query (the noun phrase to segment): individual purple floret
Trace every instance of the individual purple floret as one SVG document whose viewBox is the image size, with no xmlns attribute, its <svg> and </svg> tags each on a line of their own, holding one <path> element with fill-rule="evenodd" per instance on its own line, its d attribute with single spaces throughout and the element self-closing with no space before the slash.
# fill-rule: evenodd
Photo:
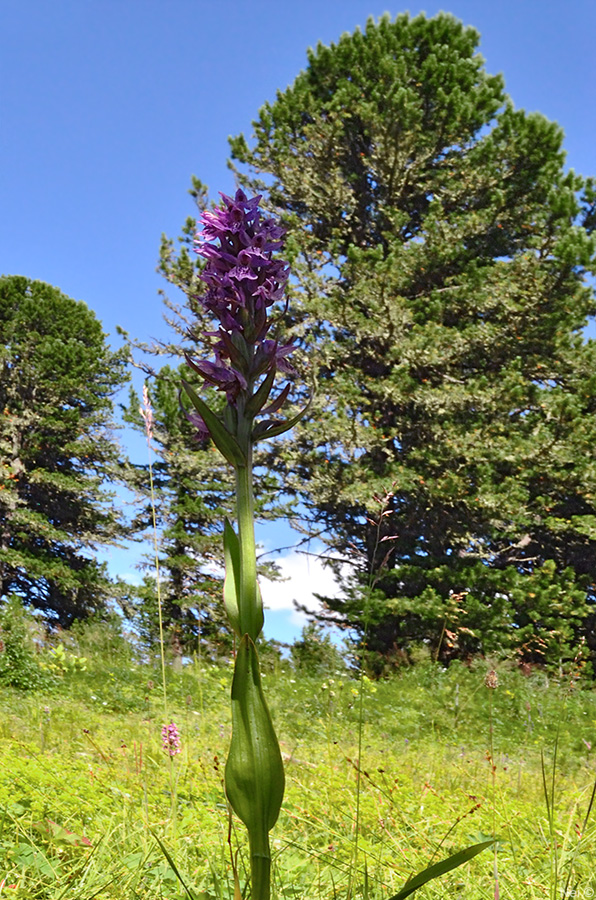
<svg viewBox="0 0 596 900">
<path fill-rule="evenodd" d="M 197 298 L 203 307 L 218 323 L 217 330 L 205 333 L 204 337 L 217 340 L 212 344 L 215 360 L 198 360 L 187 358 L 189 365 L 204 378 L 206 384 L 225 392 L 229 403 L 236 406 L 241 398 L 245 406 L 262 376 L 295 373 L 286 358 L 295 346 L 281 343 L 267 336 L 271 327 L 267 309 L 283 298 L 289 272 L 286 261 L 273 258 L 273 253 L 281 248 L 284 229 L 272 219 L 263 217 L 259 208 L 260 196 L 249 199 L 240 188 L 233 199 L 223 194 L 221 206 L 201 214 L 202 231 L 197 234 L 197 253 L 207 261 L 200 278 L 206 287 L 205 293 Z M 268 391 L 258 409 L 252 411 L 253 416 L 260 412 L 268 398 Z M 193 422 L 201 429 L 197 416 L 193 414 Z"/>
<path fill-rule="evenodd" d="M 181 746 L 180 735 L 177 726 L 172 722 L 168 725 L 164 725 L 161 733 L 164 751 L 168 753 L 172 758 L 177 754 L 181 752 Z"/>
</svg>

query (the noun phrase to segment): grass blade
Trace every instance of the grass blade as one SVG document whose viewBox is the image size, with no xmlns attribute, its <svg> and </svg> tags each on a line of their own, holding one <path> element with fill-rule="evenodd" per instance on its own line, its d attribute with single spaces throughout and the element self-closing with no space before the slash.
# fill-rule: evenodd
<svg viewBox="0 0 596 900">
<path fill-rule="evenodd" d="M 403 900 L 418 889 L 432 880 L 463 864 L 471 859 L 490 846 L 496 843 L 495 839 L 491 839 L 486 841 L 476 844 L 456 853 L 442 861 L 430 866 L 415 876 L 396 894 L 392 896 L 389 900 Z"/>
<path fill-rule="evenodd" d="M 196 898 L 187 885 L 178 868 L 173 858 L 159 837 L 152 831 L 151 832 L 154 838 L 158 844 L 167 861 L 179 880 L 190 900 L 200 900 L 200 898 Z"/>
</svg>

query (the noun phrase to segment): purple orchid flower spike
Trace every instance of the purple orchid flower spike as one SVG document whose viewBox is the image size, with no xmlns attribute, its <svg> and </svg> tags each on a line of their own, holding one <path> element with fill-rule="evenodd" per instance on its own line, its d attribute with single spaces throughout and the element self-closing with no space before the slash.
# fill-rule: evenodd
<svg viewBox="0 0 596 900">
<path fill-rule="evenodd" d="M 181 747 L 180 734 L 178 729 L 174 722 L 170 722 L 170 725 L 164 725 L 161 732 L 163 749 L 172 758 L 176 755 L 181 752 Z"/>
<path fill-rule="evenodd" d="M 273 256 L 281 248 L 285 230 L 272 219 L 264 217 L 259 209 L 260 195 L 249 200 L 240 188 L 232 199 L 223 193 L 221 206 L 202 214 L 202 229 L 197 235 L 197 253 L 207 261 L 200 277 L 206 290 L 197 300 L 216 322 L 216 329 L 203 334 L 211 343 L 215 360 L 198 360 L 186 355 L 189 366 L 204 378 L 204 383 L 226 393 L 228 412 L 221 418 L 208 410 L 203 400 L 184 382 L 184 388 L 196 410 L 187 416 L 198 428 L 200 439 L 208 433 L 228 460 L 236 464 L 250 452 L 248 444 L 267 436 L 289 430 L 303 414 L 286 421 L 276 420 L 261 422 L 253 429 L 253 420 L 262 413 L 277 411 L 288 398 L 290 384 L 282 385 L 276 397 L 271 398 L 277 375 L 294 375 L 295 371 L 287 358 L 296 347 L 292 344 L 281 344 L 269 335 L 272 324 L 267 310 L 283 298 L 289 275 L 288 263 Z"/>
</svg>

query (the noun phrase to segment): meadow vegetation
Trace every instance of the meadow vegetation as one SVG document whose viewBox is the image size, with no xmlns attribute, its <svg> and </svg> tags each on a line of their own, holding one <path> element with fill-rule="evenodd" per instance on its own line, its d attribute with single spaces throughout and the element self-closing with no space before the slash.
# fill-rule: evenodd
<svg viewBox="0 0 596 900">
<path fill-rule="evenodd" d="M 577 666 L 556 675 L 536 668 L 525 674 L 510 664 L 479 660 L 469 667 L 455 661 L 447 669 L 427 657 L 381 681 L 362 680 L 329 643 L 321 643 L 312 632 L 296 653 L 283 660 L 273 647 L 262 654 L 267 690 L 286 765 L 287 794 L 274 838 L 273 897 L 284 898 L 391 897 L 413 873 L 463 847 L 498 835 L 497 876 L 501 899 L 590 895 L 595 835 L 587 816 L 595 775 L 596 696 Z M 1 894 L 15 898 L 90 900 L 180 898 L 188 896 L 170 861 L 197 900 L 234 898 L 234 865 L 243 883 L 246 863 L 245 837 L 230 819 L 222 785 L 223 765 L 230 738 L 229 694 L 232 666 L 225 660 L 216 663 L 197 656 L 183 665 L 167 664 L 168 713 L 181 733 L 182 751 L 172 758 L 162 749 L 161 730 L 165 722 L 160 665 L 141 658 L 133 643 L 122 636 L 117 624 L 91 623 L 63 634 L 53 647 L 29 648 L 13 666 L 26 674 L 15 688 L 4 670 L 0 720 Z M 495 859 L 489 851 L 420 890 L 421 897 L 495 898 Z M 493 669 L 498 675 L 497 687 L 486 686 Z M 359 811 L 357 857 L 355 853 L 356 807 Z M 359 721 L 362 725 L 360 765 L 358 761 Z"/>
</svg>

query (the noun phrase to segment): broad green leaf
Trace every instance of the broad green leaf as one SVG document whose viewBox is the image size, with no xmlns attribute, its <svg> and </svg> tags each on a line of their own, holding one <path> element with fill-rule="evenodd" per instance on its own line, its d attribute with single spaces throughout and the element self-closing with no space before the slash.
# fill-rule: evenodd
<svg viewBox="0 0 596 900">
<path fill-rule="evenodd" d="M 225 574 L 223 590 L 224 606 L 231 626 L 239 639 L 248 633 L 254 641 L 262 631 L 264 620 L 263 605 L 259 584 L 255 585 L 256 597 L 248 603 L 243 603 L 241 581 L 242 561 L 239 537 L 226 517 L 224 524 L 224 544 Z"/>
<path fill-rule="evenodd" d="M 208 406 L 185 380 L 182 380 L 182 385 L 193 405 L 204 421 L 216 446 L 229 463 L 234 466 L 246 465 L 245 455 L 233 434 L 232 435 L 218 417 L 212 412 Z"/>
<path fill-rule="evenodd" d="M 228 519 L 226 518 L 224 524 L 224 532 L 223 539 L 224 543 L 225 573 L 223 593 L 224 606 L 231 626 L 237 635 L 241 638 L 242 634 L 240 622 L 240 615 L 238 589 L 240 581 L 240 549 L 238 537 Z"/>
<path fill-rule="evenodd" d="M 440 862 L 430 866 L 409 880 L 405 886 L 396 894 L 392 896 L 389 900 L 403 900 L 418 889 L 432 880 L 463 864 L 496 842 L 494 838 L 471 846 L 445 859 Z"/>
<path fill-rule="evenodd" d="M 278 742 L 262 689 L 257 650 L 249 635 L 244 635 L 240 643 L 236 659 L 232 687 L 232 738 L 225 770 L 225 784 L 226 794 L 232 808 L 248 829 L 252 854 L 269 856 L 268 833 L 277 821 L 283 798 L 285 782 L 283 763 Z"/>
</svg>

